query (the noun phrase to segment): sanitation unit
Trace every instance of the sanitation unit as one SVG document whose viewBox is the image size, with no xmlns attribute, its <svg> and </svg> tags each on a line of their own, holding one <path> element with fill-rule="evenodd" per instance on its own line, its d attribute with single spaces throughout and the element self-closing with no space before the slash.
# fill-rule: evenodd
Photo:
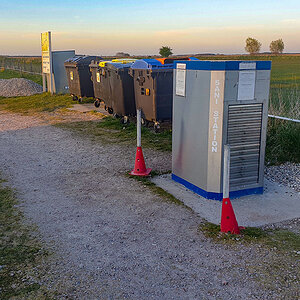
<svg viewBox="0 0 300 300">
<path fill-rule="evenodd" d="M 209 199 L 222 200 L 223 162 L 224 145 L 230 145 L 230 197 L 235 198 L 245 195 L 263 193 L 264 164 L 268 113 L 268 105 L 271 63 L 270 61 L 189 61 L 181 62 L 174 62 L 173 107 L 172 167 L 172 178 L 198 194 Z"/>
</svg>

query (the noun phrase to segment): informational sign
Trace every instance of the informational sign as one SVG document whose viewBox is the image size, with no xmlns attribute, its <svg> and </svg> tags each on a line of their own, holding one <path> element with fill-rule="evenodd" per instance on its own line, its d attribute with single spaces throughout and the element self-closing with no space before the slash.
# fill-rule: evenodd
<svg viewBox="0 0 300 300">
<path fill-rule="evenodd" d="M 254 71 L 240 71 L 239 73 L 238 92 L 238 100 L 242 101 L 243 100 L 254 100 L 255 86 L 256 72 Z"/>
<path fill-rule="evenodd" d="M 100 82 L 100 74 L 98 71 L 96 74 L 96 79 L 99 84 Z"/>
<path fill-rule="evenodd" d="M 42 72 L 46 74 L 50 74 L 51 72 L 51 32 L 43 32 L 45 33 L 41 33 L 41 39 L 42 57 Z"/>
<path fill-rule="evenodd" d="M 182 63 L 177 63 L 176 66 L 176 95 L 185 97 L 186 81 L 186 64 Z"/>
<path fill-rule="evenodd" d="M 242 70 L 255 70 L 256 68 L 256 62 L 241 62 L 239 65 L 239 69 Z"/>
</svg>

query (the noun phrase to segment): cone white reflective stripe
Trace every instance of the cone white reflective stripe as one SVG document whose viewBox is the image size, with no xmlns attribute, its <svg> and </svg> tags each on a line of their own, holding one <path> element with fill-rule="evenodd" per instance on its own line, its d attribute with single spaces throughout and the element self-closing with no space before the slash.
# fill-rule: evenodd
<svg viewBox="0 0 300 300">
<path fill-rule="evenodd" d="M 141 109 L 137 109 L 137 147 L 141 147 Z"/>
<path fill-rule="evenodd" d="M 228 145 L 224 145 L 224 158 L 223 177 L 223 199 L 225 199 L 229 198 L 229 186 L 230 168 L 230 146 Z"/>
</svg>

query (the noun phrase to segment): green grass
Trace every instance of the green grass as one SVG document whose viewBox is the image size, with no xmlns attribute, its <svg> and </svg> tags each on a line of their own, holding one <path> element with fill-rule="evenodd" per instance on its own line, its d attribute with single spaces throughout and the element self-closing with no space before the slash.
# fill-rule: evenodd
<svg viewBox="0 0 300 300">
<path fill-rule="evenodd" d="M 31 96 L 19 97 L 4 98 L 0 99 L 0 109 L 5 110 L 16 113 L 21 113 L 25 114 L 45 112 L 52 112 L 57 109 L 70 107 L 75 103 L 69 95 L 52 95 L 49 93 L 42 93 L 44 94 L 39 94 Z"/>
<path fill-rule="evenodd" d="M 220 233 L 220 226 L 209 222 L 204 223 L 199 225 L 199 232 L 203 232 L 205 236 L 217 242 L 226 243 L 259 243 L 270 248 L 276 247 L 279 251 L 286 251 L 293 255 L 294 255 L 294 251 L 299 251 L 300 243 L 300 235 L 287 230 L 279 229 L 272 229 L 264 230 L 260 228 L 254 227 L 246 227 L 245 229 L 241 229 L 241 234 L 237 235 L 228 233 Z"/>
<path fill-rule="evenodd" d="M 82 122 L 58 124 L 57 126 L 65 128 L 71 129 L 86 136 L 87 135 L 94 138 L 101 138 L 101 142 L 108 143 L 128 144 L 132 145 L 136 144 L 136 126 L 134 123 L 124 124 L 120 123 L 119 119 L 115 119 L 111 117 L 106 117 L 98 122 Z M 160 133 L 156 133 L 151 129 L 142 126 L 142 143 L 144 148 L 151 148 L 156 150 L 167 151 L 172 151 L 172 134 L 171 130 L 167 130 Z"/>
<path fill-rule="evenodd" d="M 21 213 L 16 207 L 18 202 L 14 193 L 11 189 L 2 185 L 3 181 L 0 180 L 0 267 L 0 299 L 10 299 L 14 297 L 18 299 L 27 299 L 31 297 L 34 299 L 50 299 L 49 293 L 38 283 L 38 279 L 34 279 L 31 275 L 35 273 L 38 264 L 48 256 L 48 253 L 42 248 L 40 244 L 31 234 L 32 229 L 28 226 L 24 225 L 22 221 L 23 217 Z"/>
<path fill-rule="evenodd" d="M 4 79 L 19 78 L 25 78 L 33 81 L 41 85 L 42 85 L 42 76 L 23 72 L 20 72 L 12 70 L 7 70 L 0 70 L 0 79 Z"/>
<path fill-rule="evenodd" d="M 146 177 L 133 176 L 129 174 L 125 174 L 125 176 L 126 176 L 137 181 L 148 188 L 148 189 L 165 201 L 179 205 L 191 210 L 192 209 L 187 206 L 181 201 L 163 189 L 159 187 L 154 183 L 150 180 L 155 176 L 156 176 L 169 173 L 171 172 L 163 172 L 165 173 L 155 171 L 151 171 L 150 176 Z"/>
</svg>

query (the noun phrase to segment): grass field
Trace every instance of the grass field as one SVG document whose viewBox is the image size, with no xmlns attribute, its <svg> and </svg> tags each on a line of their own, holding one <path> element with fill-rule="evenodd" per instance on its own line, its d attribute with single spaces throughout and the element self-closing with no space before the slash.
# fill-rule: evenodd
<svg viewBox="0 0 300 300">
<path fill-rule="evenodd" d="M 4 79 L 19 78 L 25 78 L 33 81 L 41 85 L 42 85 L 42 77 L 41 75 L 37 75 L 24 72 L 19 72 L 12 70 L 2 70 L 4 69 L 0 70 L 0 79 Z"/>
</svg>

